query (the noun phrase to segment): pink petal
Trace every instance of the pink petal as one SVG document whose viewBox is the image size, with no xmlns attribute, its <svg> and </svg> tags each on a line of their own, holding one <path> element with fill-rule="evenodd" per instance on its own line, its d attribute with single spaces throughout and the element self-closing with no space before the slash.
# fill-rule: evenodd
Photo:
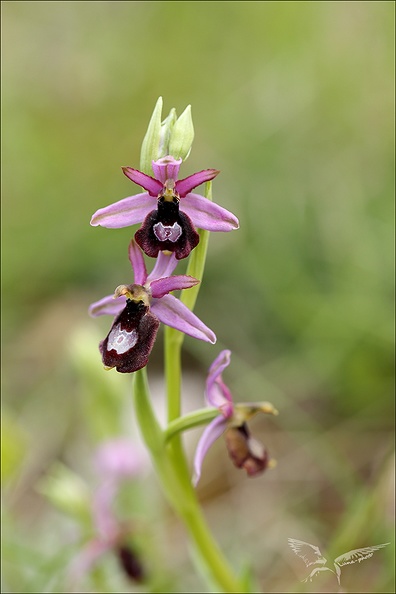
<svg viewBox="0 0 396 594">
<path fill-rule="evenodd" d="M 137 170 L 130 167 L 123 167 L 122 169 L 124 174 L 133 182 L 147 190 L 152 197 L 157 197 L 163 188 L 163 184 L 159 181 Z"/>
<path fill-rule="evenodd" d="M 151 293 L 154 298 L 161 298 L 172 291 L 176 290 L 180 290 L 190 288 L 201 282 L 193 277 L 184 275 L 176 275 L 151 281 L 150 285 Z"/>
<path fill-rule="evenodd" d="M 229 365 L 231 361 L 231 351 L 227 349 L 223 349 L 212 363 L 209 369 L 208 374 L 208 380 L 212 381 L 216 380 Z"/>
<path fill-rule="evenodd" d="M 230 363 L 231 351 L 227 350 L 223 350 L 214 361 L 210 367 L 206 383 L 206 397 L 209 404 L 219 409 L 225 418 L 231 417 L 234 409 L 231 392 L 222 379 L 221 375 L 224 370 Z"/>
<path fill-rule="evenodd" d="M 147 278 L 147 273 L 143 253 L 133 238 L 130 242 L 128 251 L 129 257 L 134 273 L 134 280 L 136 284 L 142 285 L 146 282 Z"/>
<path fill-rule="evenodd" d="M 180 200 L 180 210 L 187 214 L 197 228 L 205 229 L 211 231 L 216 231 L 227 232 L 239 228 L 239 221 L 232 213 L 224 208 L 200 195 L 190 193 Z"/>
<path fill-rule="evenodd" d="M 216 380 L 218 381 L 212 383 L 210 387 L 206 389 L 206 398 L 209 404 L 217 408 L 222 413 L 225 418 L 229 418 L 233 415 L 234 409 L 231 392 L 221 379 Z"/>
<path fill-rule="evenodd" d="M 112 510 L 113 503 L 117 494 L 119 487 L 116 480 L 110 479 L 104 480 L 102 484 L 96 490 L 93 495 L 92 502 L 92 513 L 96 531 L 105 542 L 110 542 L 116 537 L 119 525 L 119 524 Z"/>
<path fill-rule="evenodd" d="M 68 571 L 68 577 L 71 582 L 71 591 L 79 585 L 78 582 L 88 573 L 103 554 L 112 549 L 113 543 L 96 539 L 90 541 L 77 555 L 73 560 Z"/>
<path fill-rule="evenodd" d="M 150 212 L 156 209 L 157 201 L 146 193 L 128 197 L 96 211 L 91 219 L 91 226 L 100 226 L 108 228 L 123 228 L 137 223 L 141 223 Z"/>
<path fill-rule="evenodd" d="M 98 301 L 90 305 L 89 310 L 89 314 L 93 317 L 97 317 L 103 315 L 109 315 L 116 316 L 125 308 L 126 300 L 124 296 L 119 297 L 114 300 L 113 295 L 109 295 Z"/>
<path fill-rule="evenodd" d="M 149 275 L 147 279 L 149 282 L 156 279 L 170 276 L 176 267 L 178 262 L 173 252 L 171 255 L 166 255 L 162 252 L 159 252 L 155 265 L 152 271 Z"/>
<path fill-rule="evenodd" d="M 193 313 L 179 300 L 175 297 L 171 295 L 167 295 L 157 300 L 154 299 L 151 306 L 151 310 L 158 318 L 161 322 L 195 338 L 214 344 L 216 341 L 216 337 L 214 333 Z"/>
<path fill-rule="evenodd" d="M 214 419 L 205 429 L 198 443 L 194 459 L 194 470 L 193 485 L 196 487 L 201 475 L 201 470 L 203 461 L 207 452 L 214 442 L 220 437 L 227 427 L 227 422 L 223 417 L 219 416 Z"/>
<path fill-rule="evenodd" d="M 220 172 L 220 171 L 213 169 L 208 169 L 193 174 L 181 180 L 177 181 L 176 185 L 176 189 L 180 196 L 180 197 L 184 198 L 191 190 L 200 185 L 215 178 Z"/>
<path fill-rule="evenodd" d="M 161 184 L 165 184 L 166 180 L 171 179 L 175 181 L 178 179 L 178 175 L 182 159 L 176 160 L 171 156 L 167 156 L 152 162 L 152 166 L 155 177 L 163 183 Z"/>
</svg>

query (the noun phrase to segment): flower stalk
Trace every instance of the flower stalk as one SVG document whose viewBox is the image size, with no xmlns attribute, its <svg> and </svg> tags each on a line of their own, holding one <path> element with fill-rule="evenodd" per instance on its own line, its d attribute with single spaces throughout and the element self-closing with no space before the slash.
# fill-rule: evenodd
<svg viewBox="0 0 396 594">
<path fill-rule="evenodd" d="M 184 415 L 169 422 L 167 427 L 164 431 L 165 439 L 167 441 L 171 440 L 175 435 L 180 434 L 190 429 L 205 425 L 218 416 L 218 410 L 213 407 L 211 408 L 200 409 Z"/>
</svg>

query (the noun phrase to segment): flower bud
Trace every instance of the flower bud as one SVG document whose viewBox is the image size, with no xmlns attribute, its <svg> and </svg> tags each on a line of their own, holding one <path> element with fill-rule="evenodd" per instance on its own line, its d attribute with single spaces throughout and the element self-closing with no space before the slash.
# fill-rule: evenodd
<svg viewBox="0 0 396 594">
<path fill-rule="evenodd" d="M 152 161 L 157 160 L 161 134 L 161 117 L 163 101 L 161 96 L 159 97 L 156 104 L 152 115 L 149 124 L 145 137 L 144 137 L 141 149 L 140 166 L 141 171 L 148 175 L 152 175 Z"/>
<path fill-rule="evenodd" d="M 180 116 L 174 124 L 171 132 L 169 144 L 169 154 L 176 159 L 180 158 L 184 161 L 188 158 L 194 137 L 194 131 L 191 113 L 191 105 L 189 105 Z"/>
<path fill-rule="evenodd" d="M 190 150 L 192 141 L 193 134 L 191 118 L 191 113 L 189 117 L 185 115 L 188 109 L 182 114 L 178 120 L 175 108 L 171 109 L 168 116 L 161 122 L 161 118 L 163 103 L 162 97 L 159 97 L 156 104 L 148 126 L 146 134 L 143 141 L 141 150 L 140 167 L 141 171 L 151 176 L 153 172 L 152 169 L 152 161 L 156 161 L 170 153 L 170 141 L 173 134 L 173 130 L 178 121 L 180 120 L 179 126 L 182 136 L 177 131 L 178 142 L 175 146 L 178 151 L 182 150 L 186 146 L 186 140 L 183 141 L 183 134 L 187 134 L 191 138 L 187 152 Z M 190 133 L 187 131 L 192 129 L 192 138 Z M 178 146 L 181 142 L 181 148 Z"/>
<path fill-rule="evenodd" d="M 172 108 L 168 116 L 162 121 L 160 131 L 160 136 L 159 141 L 157 158 L 152 160 L 157 160 L 164 157 L 169 154 L 169 144 L 171 135 L 174 125 L 177 120 L 177 116 L 175 108 Z"/>
</svg>

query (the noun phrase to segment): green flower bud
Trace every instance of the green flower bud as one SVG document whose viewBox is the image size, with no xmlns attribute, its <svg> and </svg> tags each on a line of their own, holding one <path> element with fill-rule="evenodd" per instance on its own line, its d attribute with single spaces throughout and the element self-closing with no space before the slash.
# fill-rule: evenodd
<svg viewBox="0 0 396 594">
<path fill-rule="evenodd" d="M 169 154 L 176 159 L 180 158 L 184 161 L 188 158 L 194 137 L 194 131 L 191 113 L 191 105 L 189 105 L 180 116 L 175 123 L 171 132 L 169 144 Z"/>
<path fill-rule="evenodd" d="M 161 135 L 161 118 L 163 101 L 161 96 L 159 97 L 150 120 L 148 128 L 142 144 L 140 162 L 140 170 L 148 175 L 152 175 L 152 161 L 158 159 L 158 153 Z"/>
<path fill-rule="evenodd" d="M 156 158 L 152 160 L 157 160 L 161 158 L 169 155 L 169 143 L 173 127 L 177 119 L 177 116 L 175 108 L 172 108 L 169 114 L 161 124 L 159 142 L 157 154 Z"/>
</svg>

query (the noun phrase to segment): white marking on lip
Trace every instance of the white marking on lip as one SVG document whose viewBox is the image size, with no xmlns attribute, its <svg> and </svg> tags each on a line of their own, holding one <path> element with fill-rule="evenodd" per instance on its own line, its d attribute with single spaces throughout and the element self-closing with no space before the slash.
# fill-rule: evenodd
<svg viewBox="0 0 396 594">
<path fill-rule="evenodd" d="M 119 354 L 123 354 L 136 345 L 138 338 L 138 334 L 134 329 L 130 332 L 121 329 L 120 324 L 118 324 L 110 331 L 107 344 L 107 351 L 114 350 Z"/>
<path fill-rule="evenodd" d="M 153 226 L 153 230 L 155 235 L 159 241 L 170 241 L 174 243 L 178 240 L 182 233 L 182 229 L 180 225 L 176 222 L 172 225 L 164 225 L 161 221 Z"/>
</svg>

